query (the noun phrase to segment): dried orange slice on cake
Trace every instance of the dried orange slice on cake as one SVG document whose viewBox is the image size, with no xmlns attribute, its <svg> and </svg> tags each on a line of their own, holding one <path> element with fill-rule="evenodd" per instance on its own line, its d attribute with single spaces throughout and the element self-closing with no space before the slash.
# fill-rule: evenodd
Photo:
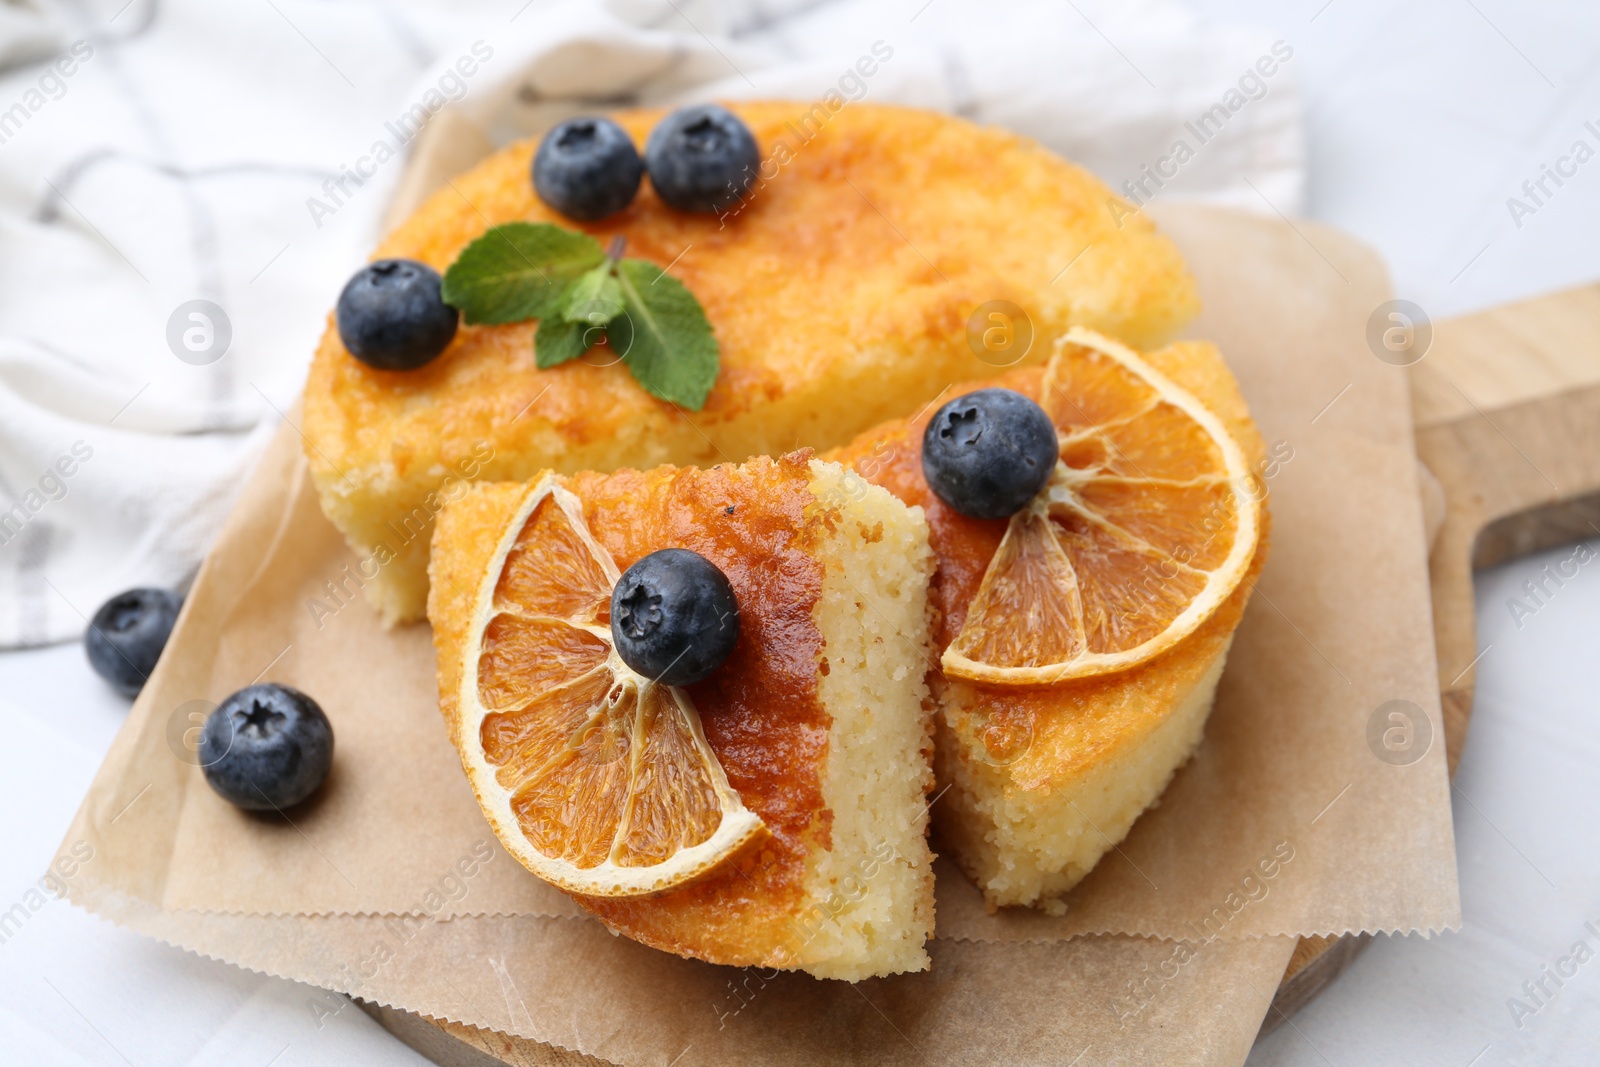
<svg viewBox="0 0 1600 1067">
<path fill-rule="evenodd" d="M 1171 648 L 1213 615 L 1244 578 L 1254 555 L 1261 525 L 1260 502 L 1245 455 L 1215 415 L 1135 352 L 1091 331 L 1075 328 L 1063 338 L 1045 371 L 1037 399 L 1057 428 L 1061 455 L 1048 485 L 1013 518 L 941 663 L 945 675 L 987 684 L 1040 685 L 1129 669 Z"/>
<path fill-rule="evenodd" d="M 1091 332 L 1067 333 L 1047 365 L 1017 369 L 989 382 L 1039 402 L 1055 429 L 1057 460 L 1051 478 L 1020 511 L 1004 519 L 971 518 L 937 495 L 925 476 L 924 447 L 933 412 L 888 424 L 829 455 L 924 511 L 939 564 L 930 594 L 943 670 L 936 672 L 936 774 L 944 794 L 932 812 L 947 850 L 980 888 L 988 906 L 1036 905 L 1059 914 L 1061 901 L 1130 830 L 1200 744 L 1230 646 L 1269 547 L 1266 489 L 1267 451 L 1222 354 L 1211 344 L 1188 340 L 1142 355 Z"/>
<path fill-rule="evenodd" d="M 532 485 L 505 532 L 476 595 L 474 616 L 464 647 L 458 696 L 463 736 L 482 739 L 460 749 L 468 776 L 500 840 L 535 874 L 567 891 L 606 898 L 648 894 L 685 883 L 715 867 L 763 830 L 762 820 L 745 807 L 704 736 L 697 710 L 686 691 L 640 675 L 625 664 L 614 649 L 608 611 L 619 568 L 588 530 L 578 498 L 549 475 Z"/>
</svg>

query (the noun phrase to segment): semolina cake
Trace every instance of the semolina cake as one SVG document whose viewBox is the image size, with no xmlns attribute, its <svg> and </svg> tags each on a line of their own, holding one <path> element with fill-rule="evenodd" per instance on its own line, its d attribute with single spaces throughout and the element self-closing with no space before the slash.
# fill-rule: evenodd
<svg viewBox="0 0 1600 1067">
<path fill-rule="evenodd" d="M 988 906 L 1035 905 L 1051 910 L 1123 838 L 1199 745 L 1231 641 L 1266 553 L 1265 508 L 1260 506 L 1258 531 L 1247 545 L 1230 509 L 1248 509 L 1262 497 L 1260 478 L 1216 480 L 1219 495 L 1199 513 L 1183 516 L 1180 497 L 1159 498 L 1160 491 L 1196 493 L 1185 470 L 1206 447 L 1198 439 L 1130 429 L 1132 416 L 1114 417 L 1100 391 L 1108 372 L 1095 347 L 1110 353 L 1120 347 L 1100 339 L 1088 347 L 1067 343 L 1049 367 L 1013 370 L 992 383 L 1040 400 L 1060 431 L 1060 476 L 1106 464 L 1149 472 L 1143 526 L 1126 517 L 1117 524 L 1160 544 L 1188 546 L 1174 555 L 1195 563 L 1228 555 L 1241 563 L 1235 583 L 1210 614 L 1159 653 L 1124 669 L 1017 685 L 952 676 L 952 647 L 968 626 L 988 573 L 1009 531 L 1007 520 L 976 519 L 958 513 L 930 490 L 922 465 L 923 436 L 933 412 L 886 424 L 829 455 L 925 511 L 939 568 L 929 593 L 938 622 L 933 636 L 944 666 L 931 672 L 937 711 L 935 764 L 942 795 L 932 814 L 939 838 L 983 891 Z M 1151 353 L 1140 362 L 1211 413 L 1253 475 L 1263 456 L 1262 442 L 1219 351 L 1204 342 L 1183 342 Z M 1045 643 L 1037 617 L 1027 617 L 1017 639 L 1030 653 Z M 1168 583 L 1146 575 L 1139 579 L 1150 591 L 1145 597 L 1160 596 Z M 1102 419 L 1106 432 L 1085 432 L 1067 423 Z M 1134 478 L 1110 478 L 1130 500 Z M 1142 601 L 1127 596 L 1125 615 L 1136 612 Z M 1139 412 L 1160 411 L 1161 403 L 1140 403 Z"/>
<path fill-rule="evenodd" d="M 533 359 L 534 322 L 463 326 L 438 358 L 414 371 L 381 370 L 352 358 L 331 318 L 310 369 L 303 404 L 306 453 L 324 512 L 377 574 L 364 588 L 388 624 L 420 618 L 426 603 L 429 530 L 447 491 L 461 480 L 523 481 L 548 468 L 560 472 L 731 462 L 806 446 L 830 448 L 887 419 L 911 412 L 951 383 L 992 376 L 1007 362 L 1036 363 L 1047 353 L 1042 342 L 994 357 L 969 337 L 983 305 L 1006 300 L 1024 311 L 1039 339 L 1085 324 L 1142 346 L 1164 342 L 1199 310 L 1195 286 L 1174 246 L 1142 216 L 1108 210 L 1116 202 L 1102 182 L 1021 136 L 938 113 L 852 102 L 819 121 L 810 105 L 770 102 L 732 105 L 760 145 L 760 176 L 735 214 L 694 214 L 671 210 L 646 183 L 627 207 L 599 222 L 562 219 L 536 196 L 528 175 L 535 143 L 515 143 L 449 183 L 384 240 L 375 257 L 401 257 L 444 271 L 468 243 L 502 222 L 555 222 L 606 241 L 625 236 L 628 253 L 665 268 L 700 300 L 720 350 L 720 371 L 702 410 L 691 411 L 649 396 L 617 362 L 597 352 L 541 371 Z M 660 111 L 626 111 L 614 117 L 640 146 L 662 116 Z"/>
<path fill-rule="evenodd" d="M 434 627 L 441 709 L 486 815 L 509 852 L 560 887 L 614 931 L 651 946 L 715 963 L 803 970 L 816 976 L 849 980 L 926 968 L 933 921 L 931 858 L 926 839 L 932 732 L 926 676 L 931 653 L 926 591 L 934 562 L 921 512 L 836 464 L 820 462 L 806 450 L 736 465 L 536 476 L 532 482 L 460 485 L 441 510 L 433 536 L 429 617 Z M 667 547 L 697 552 L 725 574 L 738 603 L 737 642 L 719 669 L 680 690 L 640 680 L 634 704 L 600 707 L 627 679 L 598 646 L 590 659 L 528 620 L 570 614 L 602 637 L 616 619 L 605 597 L 640 559 Z M 694 709 L 717 776 L 732 790 L 721 825 L 746 817 L 754 828 L 679 883 L 649 892 L 621 892 L 592 878 L 625 839 L 633 865 L 649 850 L 630 844 L 646 809 L 661 824 L 679 817 L 660 792 L 674 765 L 647 754 L 642 709 L 651 693 L 670 689 Z M 540 781 L 527 774 L 535 731 L 575 711 L 554 739 L 561 753 Z M 583 765 L 607 713 L 619 718 L 623 759 Z M 603 676 L 592 696 L 560 703 L 598 669 Z M 704 847 L 709 826 L 680 839 L 684 852 Z M 573 861 L 562 874 L 545 862 L 558 851 Z M 573 843 L 589 827 L 598 850 Z M 629 797 L 621 818 L 609 790 Z M 556 781 L 541 809 L 542 780 Z"/>
</svg>

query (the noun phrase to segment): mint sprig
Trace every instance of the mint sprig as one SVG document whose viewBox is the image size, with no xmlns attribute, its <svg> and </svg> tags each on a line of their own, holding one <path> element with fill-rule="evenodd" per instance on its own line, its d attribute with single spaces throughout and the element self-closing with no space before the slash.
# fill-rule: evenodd
<svg viewBox="0 0 1600 1067">
<path fill-rule="evenodd" d="M 579 357 L 596 344 L 608 344 L 649 394 L 692 410 L 701 410 L 718 373 L 719 348 L 701 304 L 683 284 L 649 261 L 621 258 L 625 239 L 617 237 L 608 251 L 587 235 L 549 224 L 516 222 L 494 227 L 468 245 L 444 274 L 442 291 L 445 302 L 461 311 L 468 324 L 502 324 L 539 319 L 534 341 L 536 364 L 543 370 Z"/>
</svg>

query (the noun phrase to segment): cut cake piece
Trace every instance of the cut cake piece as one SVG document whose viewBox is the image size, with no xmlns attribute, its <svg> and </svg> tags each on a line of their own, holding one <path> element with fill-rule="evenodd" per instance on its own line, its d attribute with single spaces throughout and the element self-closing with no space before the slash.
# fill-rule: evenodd
<svg viewBox="0 0 1600 1067">
<path fill-rule="evenodd" d="M 982 684 L 933 671 L 936 704 L 936 774 L 943 793 L 933 812 L 938 836 L 984 893 L 987 906 L 1032 905 L 1058 911 L 1060 897 L 1087 875 L 1104 853 L 1121 841 L 1199 745 L 1232 638 L 1266 554 L 1266 509 L 1260 504 L 1258 540 L 1236 587 L 1204 621 L 1163 652 L 1130 669 L 1039 685 Z M 921 441 L 932 412 L 890 423 L 829 454 L 926 512 L 939 568 L 929 595 L 939 620 L 934 641 L 941 653 L 955 640 L 1007 529 L 1007 520 L 977 520 L 955 513 L 929 490 L 921 469 Z M 1234 380 L 1214 345 L 1183 341 L 1142 358 L 1211 413 L 1240 450 L 1252 476 L 1258 474 L 1265 450 Z M 1062 434 L 1063 460 L 1092 467 L 1118 452 L 1115 442 L 1091 455 L 1084 434 L 1063 431 L 1059 413 L 1105 410 L 1095 391 L 1106 369 L 1087 363 L 1017 370 L 984 385 L 1008 387 L 1043 402 Z M 1222 556 L 1230 547 L 1219 523 L 1199 523 L 1191 531 L 1174 522 L 1162 533 L 1191 541 L 1193 558 Z M 1185 449 L 1202 447 L 1177 434 L 1172 441 L 1151 442 L 1145 463 L 1185 464 Z M 1258 503 L 1265 494 L 1258 475 L 1246 490 Z M 1157 516 L 1145 532 L 1154 539 L 1163 522 Z M 1125 434 L 1122 449 L 1141 447 Z M 1180 478 L 1167 480 L 1180 491 L 1188 491 Z"/>
<path fill-rule="evenodd" d="M 932 740 L 926 677 L 931 654 L 926 592 L 933 561 L 922 514 L 851 472 L 802 452 L 738 465 L 540 476 L 534 482 L 466 485 L 442 510 L 434 533 L 430 600 L 442 712 L 487 816 L 507 849 L 525 860 L 532 837 L 551 838 L 520 805 L 539 785 L 511 776 L 512 804 L 501 804 L 487 775 L 504 777 L 524 759 L 531 722 L 553 705 L 507 699 L 505 672 L 492 676 L 473 653 L 472 636 L 497 632 L 474 608 L 516 614 L 517 603 L 570 580 L 571 562 L 549 547 L 589 536 L 620 572 L 657 548 L 678 547 L 699 552 L 726 573 L 740 604 L 739 640 L 728 660 L 704 681 L 685 687 L 710 749 L 745 808 L 763 822 L 765 832 L 696 879 L 649 896 L 571 895 L 610 928 L 647 945 L 716 963 L 804 970 L 819 977 L 848 979 L 925 969 L 933 921 L 931 857 L 925 840 Z M 580 779 L 561 818 L 569 827 L 594 816 Z M 570 492 L 582 517 L 554 512 L 557 487 Z M 537 675 L 547 662 L 525 650 L 497 661 L 531 663 Z M 568 532 L 550 540 L 551 522 Z"/>
</svg>

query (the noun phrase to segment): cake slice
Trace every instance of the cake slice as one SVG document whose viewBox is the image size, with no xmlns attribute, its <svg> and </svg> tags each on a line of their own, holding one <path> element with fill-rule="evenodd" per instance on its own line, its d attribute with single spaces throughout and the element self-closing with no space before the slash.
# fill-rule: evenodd
<svg viewBox="0 0 1600 1067">
<path fill-rule="evenodd" d="M 855 102 L 820 119 L 813 104 L 770 102 L 732 105 L 756 136 L 763 162 L 748 198 L 736 215 L 690 215 L 665 207 L 647 181 L 628 208 L 598 223 L 579 224 L 556 215 L 535 196 L 528 173 L 535 143 L 515 143 L 449 183 L 384 240 L 374 256 L 416 259 L 443 273 L 467 244 L 502 222 L 549 222 L 590 233 L 604 245 L 624 236 L 628 254 L 664 267 L 700 300 L 720 348 L 720 373 L 702 411 L 691 411 L 654 399 L 614 359 L 591 355 L 540 371 L 533 360 L 534 323 L 462 326 L 447 350 L 424 368 L 404 372 L 373 369 L 350 356 L 331 320 L 310 367 L 303 402 L 305 451 L 324 511 L 376 576 L 363 590 L 389 624 L 421 618 L 426 602 L 429 531 L 443 499 L 462 480 L 527 480 L 546 468 L 563 473 L 672 464 L 701 466 L 842 443 L 884 420 L 911 412 L 951 383 L 996 375 L 1007 363 L 1038 363 L 1048 353 L 1025 337 L 1052 337 L 1079 323 L 1143 344 L 1165 341 L 1199 310 L 1195 287 L 1176 249 L 1142 214 L 1128 214 L 1096 178 L 1022 137 L 933 112 Z M 629 110 L 614 116 L 640 146 L 663 112 Z M 984 346 L 996 327 L 1015 331 L 999 352 Z M 1028 318 L 993 318 L 995 301 L 1007 301 Z"/>
<path fill-rule="evenodd" d="M 933 921 L 931 858 L 925 839 L 931 772 L 931 720 L 925 679 L 931 655 L 926 593 L 932 562 L 923 515 L 853 473 L 802 453 L 707 469 L 662 467 L 467 486 L 442 509 L 434 532 L 429 610 L 437 653 L 441 709 L 485 813 L 506 849 L 620 933 L 657 948 L 721 964 L 792 969 L 846 980 L 926 968 Z M 610 596 L 617 577 L 645 555 L 667 547 L 695 551 L 725 573 L 738 603 L 738 640 L 727 660 L 705 679 L 679 689 L 644 680 L 611 654 Z"/>
<path fill-rule="evenodd" d="M 1262 442 L 1221 354 L 1210 344 L 1187 341 L 1143 356 L 1081 330 L 1069 336 L 1048 367 L 1015 370 L 992 382 L 1038 400 L 1058 429 L 1061 464 L 1035 504 L 1012 519 L 982 520 L 958 514 L 929 489 L 921 465 L 923 433 L 934 411 L 887 424 L 829 455 L 926 511 L 938 567 L 930 595 L 939 623 L 934 634 L 942 665 L 931 675 L 937 710 L 936 771 L 942 794 L 933 814 L 939 838 L 983 892 L 988 906 L 1035 905 L 1051 910 L 1123 838 L 1199 745 L 1229 646 L 1266 553 Z M 1018 579 L 1019 562 L 1046 558 L 1044 548 L 1018 549 L 1020 535 L 1047 522 L 1071 574 L 1063 592 Z M 1052 633 L 1067 599 L 1086 623 L 1076 646 Z M 1022 601 L 1004 602 L 1020 588 Z"/>
</svg>

